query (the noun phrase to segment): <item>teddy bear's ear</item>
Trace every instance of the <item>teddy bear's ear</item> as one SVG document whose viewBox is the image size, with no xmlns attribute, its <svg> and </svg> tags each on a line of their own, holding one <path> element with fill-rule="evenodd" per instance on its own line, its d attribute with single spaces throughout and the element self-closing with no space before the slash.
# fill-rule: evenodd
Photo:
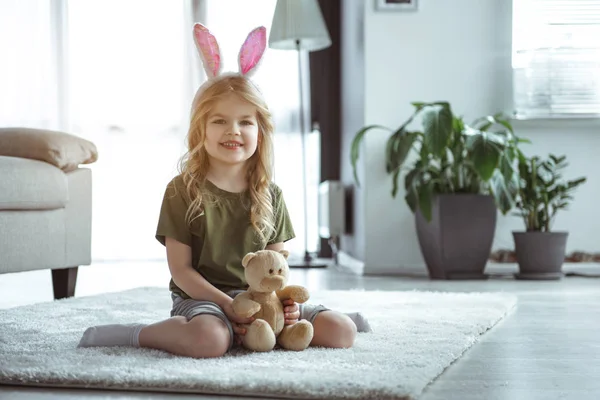
<svg viewBox="0 0 600 400">
<path fill-rule="evenodd" d="M 279 253 L 280 253 L 285 257 L 283 258 L 287 259 L 289 255 L 289 251 L 284 249 L 280 250 Z"/>
<path fill-rule="evenodd" d="M 246 268 L 248 264 L 251 260 L 253 258 L 257 255 L 251 251 L 250 253 L 246 254 L 242 260 L 242 265 L 245 269 Z"/>
</svg>

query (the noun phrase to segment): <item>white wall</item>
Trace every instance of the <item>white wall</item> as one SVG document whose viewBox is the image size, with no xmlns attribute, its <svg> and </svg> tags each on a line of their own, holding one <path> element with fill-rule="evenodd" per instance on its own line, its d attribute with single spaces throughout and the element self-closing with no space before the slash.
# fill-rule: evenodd
<svg viewBox="0 0 600 400">
<path fill-rule="evenodd" d="M 409 102 L 444 100 L 451 101 L 454 112 L 465 116 L 468 122 L 477 116 L 508 109 L 511 97 L 511 0 L 429 0 L 420 2 L 418 12 L 382 12 L 374 9 L 374 1 L 364 1 L 364 24 L 357 20 L 355 15 L 344 15 L 344 23 L 363 34 L 362 38 L 344 38 L 350 43 L 364 51 L 364 124 L 376 123 L 396 128 L 413 112 Z M 355 212 L 364 215 L 364 232 L 355 229 L 353 237 L 364 238 L 364 247 L 343 246 L 352 242 L 350 238 L 342 242 L 342 249 L 365 262 L 364 273 L 391 273 L 425 267 L 418 245 L 412 214 L 404 201 L 402 190 L 394 200 L 391 196 L 391 178 L 384 170 L 384 148 L 388 134 L 371 132 L 362 148 L 360 162 L 362 190 L 355 191 Z M 600 165 L 596 152 L 600 147 L 600 124 L 597 120 L 579 121 L 517 121 L 514 125 L 520 135 L 531 139 L 535 143 L 528 147 L 528 153 L 545 155 L 549 152 L 568 155 L 571 165 L 569 176 L 587 175 L 589 181 L 576 194 L 576 202 L 556 220 L 555 229 L 568 229 L 571 233 L 567 250 L 598 251 L 600 246 L 597 233 L 600 226 L 597 205 L 600 194 L 600 180 L 594 172 Z M 515 217 L 500 217 L 494 247 L 513 248 L 510 230 L 521 228 L 521 221 Z M 343 147 L 342 179 L 348 184 L 350 171 L 347 148 Z M 343 127 L 346 145 L 357 130 L 350 124 Z M 345 62 L 343 68 L 354 74 L 361 69 Z M 350 51 L 352 46 L 345 44 L 343 51 Z"/>
</svg>

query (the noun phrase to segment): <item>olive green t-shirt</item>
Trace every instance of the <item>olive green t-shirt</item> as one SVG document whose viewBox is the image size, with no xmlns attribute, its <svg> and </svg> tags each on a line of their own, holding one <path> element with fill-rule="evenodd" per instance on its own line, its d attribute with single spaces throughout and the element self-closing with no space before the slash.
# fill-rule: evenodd
<svg viewBox="0 0 600 400">
<path fill-rule="evenodd" d="M 268 240 L 262 240 L 250 223 L 250 198 L 248 192 L 234 193 L 223 190 L 207 180 L 204 188 L 218 198 L 217 202 L 204 202 L 204 213 L 188 225 L 185 217 L 187 209 L 191 202 L 185 190 L 183 178 L 179 174 L 167 185 L 161 207 L 156 234 L 156 239 L 164 245 L 167 236 L 192 247 L 192 267 L 214 286 L 223 291 L 248 288 L 241 260 L 247 253 L 262 250 L 269 244 L 287 241 L 296 237 L 281 190 L 275 183 L 271 183 L 269 188 L 272 198 L 275 231 Z M 190 297 L 170 279 L 170 290 L 185 298 Z"/>
</svg>

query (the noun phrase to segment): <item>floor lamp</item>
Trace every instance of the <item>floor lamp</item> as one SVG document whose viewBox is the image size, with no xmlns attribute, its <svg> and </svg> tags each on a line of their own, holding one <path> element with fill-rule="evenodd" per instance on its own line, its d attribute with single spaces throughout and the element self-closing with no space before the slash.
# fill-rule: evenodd
<svg viewBox="0 0 600 400">
<path fill-rule="evenodd" d="M 269 47 L 274 49 L 298 51 L 300 107 L 300 124 L 302 147 L 303 171 L 302 169 L 304 212 L 304 243 L 305 249 L 304 266 L 311 267 L 314 260 L 308 249 L 307 183 L 306 168 L 306 141 L 307 133 L 305 125 L 304 94 L 303 79 L 304 65 L 301 58 L 303 53 L 325 49 L 331 45 L 331 40 L 320 9 L 317 0 L 277 0 L 269 38 Z"/>
</svg>

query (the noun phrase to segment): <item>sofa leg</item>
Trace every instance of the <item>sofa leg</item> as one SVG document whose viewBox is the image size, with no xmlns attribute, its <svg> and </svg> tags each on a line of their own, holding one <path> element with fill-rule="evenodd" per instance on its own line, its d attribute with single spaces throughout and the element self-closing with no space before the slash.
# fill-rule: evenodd
<svg viewBox="0 0 600 400">
<path fill-rule="evenodd" d="M 72 267 L 64 269 L 56 269 L 52 270 L 52 276 L 54 297 L 56 300 L 70 297 L 74 296 L 78 269 L 78 267 Z"/>
</svg>

